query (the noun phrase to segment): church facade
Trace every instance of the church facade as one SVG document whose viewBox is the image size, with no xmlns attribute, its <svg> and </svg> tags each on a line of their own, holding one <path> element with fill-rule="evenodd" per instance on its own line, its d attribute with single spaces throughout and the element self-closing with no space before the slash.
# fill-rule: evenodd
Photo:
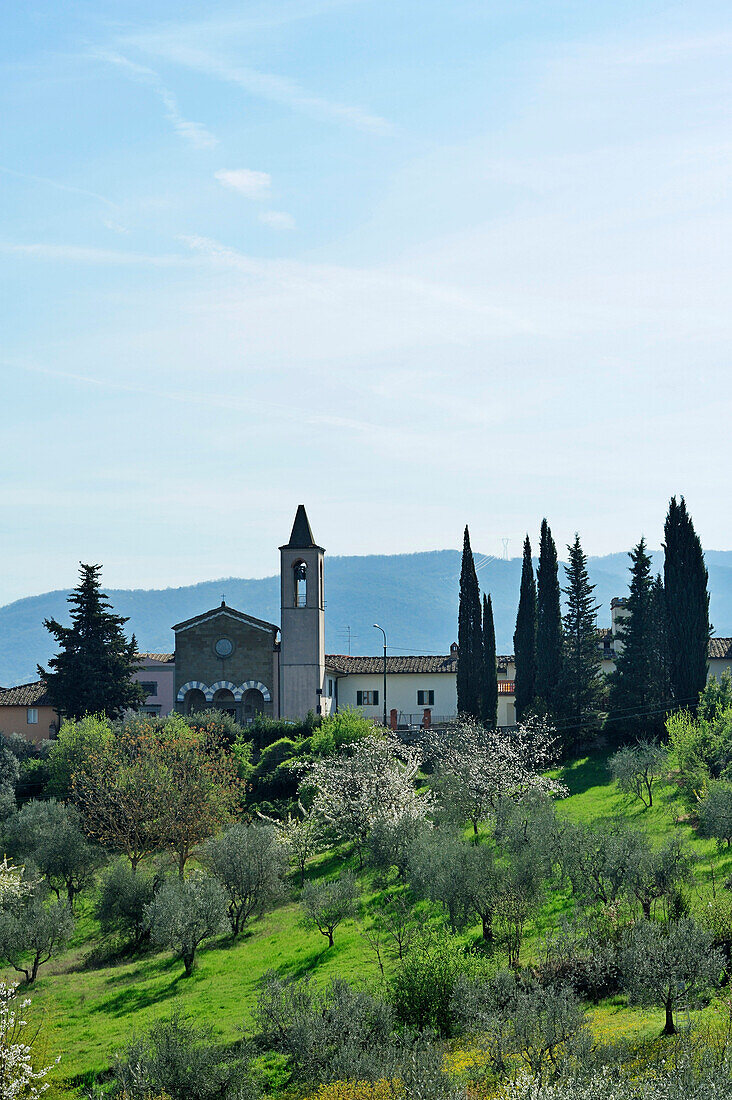
<svg viewBox="0 0 732 1100">
<path fill-rule="evenodd" d="M 289 541 L 280 548 L 281 626 L 267 622 L 222 604 L 175 625 L 175 709 L 187 714 L 211 707 L 226 711 L 244 724 L 260 714 L 271 717 L 302 718 L 310 711 L 327 714 L 330 705 L 325 691 L 324 549 L 315 543 L 304 506 L 298 506 Z"/>
</svg>

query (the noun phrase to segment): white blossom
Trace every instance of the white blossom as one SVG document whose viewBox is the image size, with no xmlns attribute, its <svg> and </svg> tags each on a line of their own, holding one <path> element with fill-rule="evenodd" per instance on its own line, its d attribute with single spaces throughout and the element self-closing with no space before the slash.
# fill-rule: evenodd
<svg viewBox="0 0 732 1100">
<path fill-rule="evenodd" d="M 471 821 L 476 831 L 479 823 L 489 815 L 502 797 L 518 798 L 530 790 L 544 791 L 549 794 L 562 795 L 567 793 L 564 785 L 543 775 L 557 758 L 557 741 L 552 728 L 544 720 L 532 719 L 514 728 L 487 729 L 474 719 L 464 718 L 446 732 L 436 731 L 428 741 L 430 754 L 435 763 L 438 783 L 445 799 Z"/>
<path fill-rule="evenodd" d="M 406 746 L 388 732 L 385 736 L 370 735 L 346 747 L 337 755 L 324 758 L 314 763 L 303 780 L 303 786 L 314 788 L 313 813 L 324 822 L 339 840 L 354 840 L 359 852 L 376 822 L 383 821 L 396 824 L 405 820 L 424 819 L 432 808 L 431 796 L 416 789 L 414 780 L 422 760 L 421 749 Z"/>
<path fill-rule="evenodd" d="M 17 984 L 0 983 L 0 1097 L 4 1100 L 33 1100 L 41 1095 L 48 1087 L 48 1083 L 41 1083 L 51 1067 L 36 1070 L 33 1066 L 31 1044 L 28 1040 L 28 1026 L 23 1014 L 30 1004 L 30 999 L 19 1001 L 17 995 Z"/>
</svg>

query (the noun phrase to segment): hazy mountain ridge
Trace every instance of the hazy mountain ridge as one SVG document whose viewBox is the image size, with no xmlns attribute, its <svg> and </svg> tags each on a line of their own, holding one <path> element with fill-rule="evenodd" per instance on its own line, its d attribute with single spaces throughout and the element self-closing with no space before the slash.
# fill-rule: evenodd
<svg viewBox="0 0 732 1100">
<path fill-rule="evenodd" d="M 392 652 L 445 653 L 456 638 L 460 550 L 442 550 L 416 554 L 326 557 L 326 651 L 348 652 L 347 625 L 351 627 L 351 653 L 379 653 L 382 635 L 372 627 L 378 621 L 387 631 Z M 106 590 L 117 612 L 130 618 L 128 630 L 135 633 L 142 651 L 173 651 L 172 625 L 220 604 L 223 593 L 229 605 L 273 623 L 279 623 L 279 577 L 273 576 L 259 579 L 226 578 L 170 589 Z M 37 678 L 36 663 L 44 664 L 54 651 L 53 640 L 43 626 L 44 617 L 67 622 L 67 591 L 57 590 L 15 601 L 0 608 L 0 685 L 5 687 Z M 489 561 L 478 573 L 482 589 L 492 593 L 499 654 L 513 652 L 512 641 L 521 572 L 521 559 Z M 598 625 L 610 625 L 610 598 L 627 594 L 629 559 L 624 551 L 588 560 L 599 608 Z M 708 551 L 706 557 L 710 576 L 711 616 L 717 636 L 732 634 L 732 551 Z M 662 569 L 662 553 L 654 552 L 654 569 Z"/>
</svg>

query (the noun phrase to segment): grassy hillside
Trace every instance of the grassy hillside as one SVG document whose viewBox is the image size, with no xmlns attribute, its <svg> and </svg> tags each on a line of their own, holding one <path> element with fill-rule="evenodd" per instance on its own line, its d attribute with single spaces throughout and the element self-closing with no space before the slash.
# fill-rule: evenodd
<svg viewBox="0 0 732 1100">
<path fill-rule="evenodd" d="M 225 936 L 201 949 L 193 976 L 185 979 L 181 963 L 164 951 L 112 963 L 95 963 L 88 955 L 98 942 L 88 900 L 81 904 L 81 919 L 70 951 L 43 969 L 33 993 L 35 1017 L 41 1021 L 48 1054 L 63 1057 L 53 1076 L 55 1090 L 75 1089 L 109 1066 L 114 1054 L 134 1032 L 178 1007 L 211 1025 L 225 1041 L 235 1042 L 250 1020 L 259 978 L 270 967 L 289 977 L 310 974 L 322 981 L 336 975 L 372 985 L 380 981 L 375 956 L 352 921 L 338 928 L 333 949 L 320 934 L 302 929 L 298 905 L 292 900 L 252 923 L 235 945 Z M 685 819 L 684 808 L 674 785 L 659 788 L 652 808 L 645 811 L 639 803 L 630 804 L 609 779 L 604 756 L 594 756 L 574 762 L 556 773 L 569 786 L 570 796 L 559 804 L 561 813 L 574 821 L 589 821 L 620 814 L 659 841 L 676 829 L 688 839 L 699 860 L 692 904 L 696 910 L 732 872 L 732 852 L 718 853 L 714 842 L 699 840 Z M 630 1008 L 623 997 L 614 997 L 592 1010 L 593 1027 L 606 1038 L 657 1036 L 662 1024 L 661 1013 Z M 552 893 L 528 932 L 521 958 L 526 962 L 536 953 L 538 940 L 569 907 L 568 894 Z M 328 875 L 350 860 L 346 852 L 318 857 L 311 864 L 309 876 Z M 365 901 L 373 895 L 374 885 L 370 875 L 359 878 Z M 465 939 L 480 944 L 478 927 L 467 931 Z"/>
</svg>

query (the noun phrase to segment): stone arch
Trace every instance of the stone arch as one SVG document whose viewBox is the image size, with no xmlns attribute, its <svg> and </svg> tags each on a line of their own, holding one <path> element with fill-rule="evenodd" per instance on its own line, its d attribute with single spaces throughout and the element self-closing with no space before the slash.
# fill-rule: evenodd
<svg viewBox="0 0 732 1100">
<path fill-rule="evenodd" d="M 176 699 L 177 702 L 183 702 L 188 691 L 195 689 L 202 691 L 208 700 L 209 687 L 201 681 L 194 680 L 186 683 L 178 691 Z"/>
<path fill-rule="evenodd" d="M 231 681 L 222 680 L 214 683 L 207 690 L 207 700 L 211 703 L 216 692 L 223 689 L 227 689 L 232 692 L 235 702 L 241 702 L 242 688 Z"/>
<path fill-rule="evenodd" d="M 259 690 L 262 694 L 265 703 L 271 702 L 271 694 L 267 686 L 261 682 L 252 680 L 248 680 L 239 686 L 239 700 L 246 691 L 253 689 Z"/>
</svg>

